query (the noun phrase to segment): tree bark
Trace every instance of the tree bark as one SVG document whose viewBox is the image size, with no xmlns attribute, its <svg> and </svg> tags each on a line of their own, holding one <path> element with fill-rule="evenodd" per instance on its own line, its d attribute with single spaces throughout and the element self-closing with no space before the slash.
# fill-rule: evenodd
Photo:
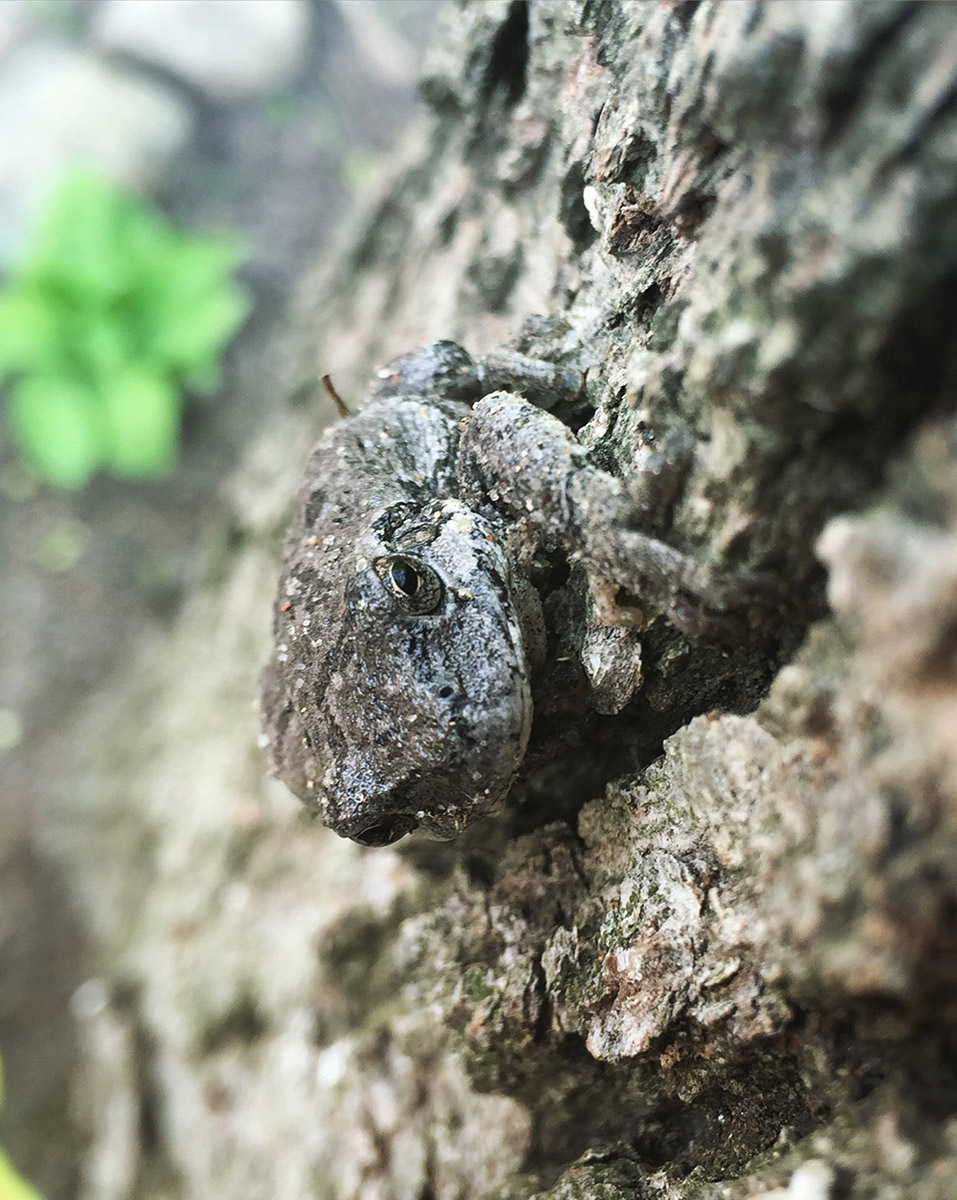
<svg viewBox="0 0 957 1200">
<path fill-rule="evenodd" d="M 90 1140 L 85 1196 L 296 1200 L 314 1197 L 938 1197 L 952 1194 L 957 1173 L 957 1078 L 952 1037 L 957 960 L 957 433 L 953 410 L 957 203 L 957 22 L 946 4 L 488 0 L 445 9 L 422 87 L 430 108 L 389 187 L 315 282 L 298 320 L 300 350 L 285 413 L 250 452 L 230 488 L 223 550 L 167 641 L 149 648 L 73 730 L 73 743 L 97 748 L 49 830 L 99 948 L 102 971 L 79 995 Z M 254 707 L 283 525 L 323 407 L 317 380 L 327 371 L 344 397 L 359 399 L 376 363 L 437 336 L 482 353 L 506 341 L 587 372 L 587 408 L 566 412 L 602 464 L 627 478 L 647 432 L 692 434 L 691 465 L 655 532 L 714 566 L 773 578 L 782 598 L 767 628 L 727 646 L 688 642 L 659 619 L 647 626 L 644 689 L 615 717 L 560 707 L 542 717 L 539 748 L 504 817 L 451 844 L 364 851 L 299 818 L 296 802 L 266 776 Z"/>
</svg>

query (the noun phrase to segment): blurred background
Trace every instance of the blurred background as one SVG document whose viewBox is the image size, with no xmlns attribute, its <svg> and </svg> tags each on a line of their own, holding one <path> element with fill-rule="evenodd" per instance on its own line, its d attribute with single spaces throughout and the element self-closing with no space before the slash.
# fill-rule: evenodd
<svg viewBox="0 0 957 1200">
<path fill-rule="evenodd" d="M 182 597 L 209 572 L 216 549 L 205 534 L 216 519 L 220 480 L 278 402 L 292 299 L 349 212 L 381 179 L 414 107 L 416 76 L 440 0 L 0 0 L 0 979 L 0 1052 L 5 1070 L 0 1146 L 51 1200 L 74 1194 L 77 1150 L 64 1135 L 74 1050 L 69 1004 L 92 966 L 69 902 L 38 846 L 52 774 L 64 770 L 55 748 L 59 724 L 109 679 L 135 645 L 174 620 Z M 0 1169 L 0 1198 L 17 1194 Z"/>
</svg>

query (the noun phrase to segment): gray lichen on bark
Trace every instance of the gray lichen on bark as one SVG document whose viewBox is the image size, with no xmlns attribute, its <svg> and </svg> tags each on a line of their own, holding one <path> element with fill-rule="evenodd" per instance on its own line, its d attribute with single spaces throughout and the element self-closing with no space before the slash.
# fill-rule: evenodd
<svg viewBox="0 0 957 1200">
<path fill-rule="evenodd" d="M 125 689 L 104 701 L 79 734 L 115 747 L 88 776 L 85 816 L 64 823 L 59 841 L 102 949 L 106 999 L 82 1009 L 90 1050 L 95 1148 L 107 1143 L 109 1104 L 140 1100 L 141 1135 L 89 1196 L 572 1197 L 945 1196 L 957 1173 L 957 1080 L 952 1043 L 957 883 L 957 433 L 953 413 L 953 292 L 957 259 L 957 24 L 948 6 L 892 3 L 489 2 L 445 10 L 423 88 L 433 112 L 389 189 L 315 285 L 301 320 L 342 394 L 359 395 L 373 365 L 430 337 L 455 337 L 478 352 L 508 340 L 587 370 L 590 407 L 573 418 L 603 465 L 626 476 L 646 433 L 692 432 L 692 463 L 661 532 L 718 566 L 768 572 L 788 594 L 772 630 L 731 648 L 693 644 L 653 622 L 643 695 L 615 718 L 552 713 L 546 746 L 505 820 L 472 832 L 456 847 L 364 852 L 298 820 L 293 803 L 263 777 L 252 706 L 281 525 L 314 429 L 315 346 L 304 356 L 289 412 L 252 452 L 231 489 L 244 545 L 192 600 L 171 642 L 136 664 Z M 135 847 L 150 846 L 150 871 L 134 871 Z M 126 1045 L 126 1067 L 98 1050 Z"/>
</svg>

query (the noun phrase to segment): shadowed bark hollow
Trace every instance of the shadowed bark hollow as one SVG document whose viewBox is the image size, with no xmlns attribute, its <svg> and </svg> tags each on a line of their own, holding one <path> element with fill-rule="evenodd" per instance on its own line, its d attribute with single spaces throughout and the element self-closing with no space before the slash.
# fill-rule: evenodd
<svg viewBox="0 0 957 1200">
<path fill-rule="evenodd" d="M 953 410 L 957 260 L 957 23 L 950 5 L 900 3 L 663 3 L 490 0 L 444 9 L 422 87 L 429 108 L 393 181 L 312 287 L 299 319 L 301 353 L 286 412 L 253 448 L 231 484 L 228 544 L 166 643 L 143 651 L 123 683 L 91 705 L 72 737 L 99 750 L 49 820 L 51 845 L 68 871 L 104 967 L 79 1006 L 90 1136 L 87 1197 L 347 1198 L 946 1197 L 957 1179 L 957 1074 L 952 1037 L 957 960 L 957 431 Z M 254 707 L 278 552 L 298 473 L 325 412 L 317 380 L 328 371 L 343 397 L 359 399 L 376 363 L 438 336 L 483 353 L 504 342 L 586 372 L 586 399 L 562 411 L 602 465 L 627 479 L 652 439 L 689 438 L 689 468 L 653 532 L 709 564 L 773 579 L 781 597 L 767 626 L 722 645 L 689 641 L 652 613 L 642 636 L 644 687 L 615 717 L 594 711 L 576 680 L 556 668 L 528 764 L 505 814 L 452 844 L 365 851 L 299 819 L 295 802 L 265 775 Z M 557 638 L 574 619 L 560 610 L 550 617 Z"/>
</svg>

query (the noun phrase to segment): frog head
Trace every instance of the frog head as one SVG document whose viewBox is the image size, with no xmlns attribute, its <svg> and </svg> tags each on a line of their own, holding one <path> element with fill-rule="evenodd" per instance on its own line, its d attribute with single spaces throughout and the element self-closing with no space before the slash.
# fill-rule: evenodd
<svg viewBox="0 0 957 1200">
<path fill-rule="evenodd" d="M 425 503 L 401 501 L 372 514 L 348 550 L 311 558 L 308 570 L 295 570 L 286 632 L 277 629 L 277 650 L 266 677 L 266 712 L 276 714 L 270 733 L 279 776 L 336 832 L 366 845 L 386 845 L 415 830 L 431 838 L 447 839 L 499 808 L 520 767 L 528 741 L 532 715 L 528 652 L 529 628 L 541 614 L 530 614 L 527 592 L 513 576 L 502 529 L 455 498 L 435 498 Z"/>
</svg>

